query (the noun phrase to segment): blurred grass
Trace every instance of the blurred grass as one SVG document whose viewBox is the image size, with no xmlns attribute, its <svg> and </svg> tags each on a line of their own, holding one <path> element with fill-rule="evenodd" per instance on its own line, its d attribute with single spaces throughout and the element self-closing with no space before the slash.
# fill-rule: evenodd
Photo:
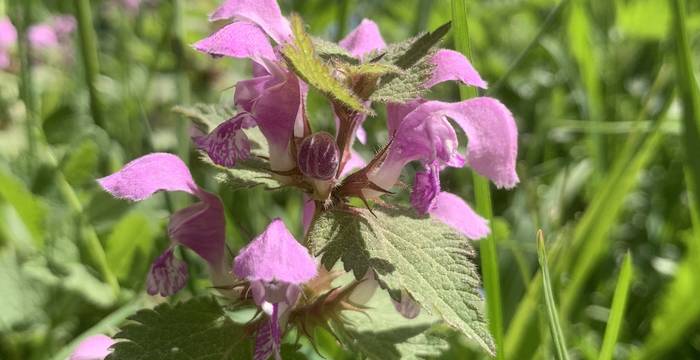
<svg viewBox="0 0 700 360">
<path fill-rule="evenodd" d="M 700 120 L 697 75 L 700 69 L 700 3 L 680 0 L 517 0 L 470 1 L 424 0 L 387 1 L 345 0 L 333 4 L 320 0 L 280 0 L 285 12 L 296 11 L 308 21 L 312 34 L 338 40 L 365 17 L 375 20 L 389 43 L 453 20 L 453 38 L 444 45 L 470 54 L 476 67 L 491 85 L 488 94 L 502 100 L 516 116 L 520 133 L 518 172 L 522 182 L 514 191 L 494 191 L 467 171 L 449 170 L 442 180 L 445 189 L 462 195 L 483 215 L 492 214 L 493 236 L 479 244 L 489 316 L 501 350 L 499 356 L 506 359 L 550 358 L 555 340 L 550 333 L 537 249 L 531 237 L 540 227 L 547 235 L 551 296 L 559 302 L 559 324 L 571 359 L 700 359 L 700 262 L 700 221 L 693 214 L 700 202 L 700 147 Z M 250 66 L 243 61 L 207 58 L 187 46 L 220 26 L 205 20 L 218 1 L 145 1 L 138 12 L 123 11 L 114 0 L 0 1 L 16 25 L 29 14 L 33 23 L 49 20 L 52 15 L 74 13 L 76 4 L 87 5 L 93 16 L 80 30 L 96 34 L 92 55 L 100 69 L 86 82 L 90 69 L 84 65 L 80 37 L 75 33 L 64 52 L 14 47 L 11 69 L 0 72 L 0 289 L 0 358 L 30 360 L 65 354 L 77 338 L 96 331 L 114 332 L 120 314 L 143 295 L 145 270 L 167 243 L 164 230 L 168 213 L 185 204 L 160 197 L 134 205 L 112 199 L 97 188 L 94 180 L 149 150 L 190 154 L 184 122 L 169 110 L 178 103 L 232 101 L 232 84 L 249 76 Z M 229 245 L 235 252 L 274 217 L 281 217 L 299 236 L 301 196 L 293 192 L 235 191 L 219 186 L 194 156 L 190 159 L 196 182 L 220 194 L 226 205 Z M 204 265 L 192 258 L 190 287 L 173 300 L 208 291 Z M 381 117 L 366 121 L 370 145 L 359 150 L 368 156 L 385 142 L 387 134 Z M 444 359 L 485 358 L 467 340 L 454 336 Z M 477 94 L 447 83 L 436 88 L 435 97 L 454 101 Z M 309 113 L 315 125 L 331 119 L 323 99 L 310 98 Z M 321 352 L 336 358 L 354 358 L 337 348 L 331 336 L 321 336 Z M 86 238 L 103 249 L 105 267 L 97 259 Z M 111 272 L 121 291 L 117 297 L 110 290 L 106 274 Z M 90 101 L 95 94 L 100 100 L 103 115 L 95 115 Z M 145 307 L 160 300 L 145 298 Z M 310 348 L 303 353 L 316 357 Z"/>
</svg>

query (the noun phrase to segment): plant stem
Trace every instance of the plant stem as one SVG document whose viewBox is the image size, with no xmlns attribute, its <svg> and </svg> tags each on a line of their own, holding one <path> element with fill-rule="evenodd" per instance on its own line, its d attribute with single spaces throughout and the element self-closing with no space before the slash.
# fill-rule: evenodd
<svg viewBox="0 0 700 360">
<path fill-rule="evenodd" d="M 486 301 L 490 328 L 495 340 L 497 359 L 506 359 L 503 344 L 503 322 L 500 281 L 497 249 L 495 236 L 492 230 L 488 237 L 480 241 L 480 252 L 484 286 L 486 293 Z M 462 52 L 474 63 L 471 53 L 468 26 L 467 0 L 452 0 L 452 14 L 454 30 L 453 31 L 456 50 Z M 488 180 L 473 172 L 473 178 L 477 211 L 493 225 L 493 213 L 490 189 Z M 475 88 L 460 87 L 460 95 L 463 100 L 478 95 Z"/>
<path fill-rule="evenodd" d="M 544 241 L 544 236 L 542 230 L 539 230 L 537 234 L 537 242 L 538 258 L 542 274 L 542 278 L 546 308 L 548 317 L 548 322 L 551 334 L 555 347 L 558 360 L 567 360 L 569 359 L 565 340 L 558 315 L 554 298 L 548 266 L 548 261 Z"/>
<path fill-rule="evenodd" d="M 624 258 L 612 302 L 611 309 L 606 328 L 602 347 L 599 355 L 598 360 L 609 360 L 613 359 L 613 354 L 615 346 L 617 342 L 624 315 L 626 304 L 633 275 L 633 269 L 631 255 L 628 251 Z"/>
<path fill-rule="evenodd" d="M 83 61 L 85 77 L 90 97 L 90 110 L 95 124 L 104 129 L 105 127 L 102 105 L 97 87 L 97 79 L 99 75 L 99 63 L 95 31 L 94 33 L 92 14 L 89 0 L 74 0 L 75 9 L 78 26 L 79 44 L 81 55 Z"/>
<path fill-rule="evenodd" d="M 20 64 L 20 78 L 21 80 L 20 93 L 21 98 L 25 105 L 26 118 L 25 119 L 25 125 L 28 149 L 28 159 L 36 159 L 36 122 L 37 110 L 34 93 L 30 59 L 31 49 L 28 42 L 27 35 L 27 30 L 31 22 L 32 6 L 34 0 L 27 0 L 20 4 L 15 4 L 12 9 L 15 15 L 15 23 L 18 24 L 18 52 Z"/>
</svg>

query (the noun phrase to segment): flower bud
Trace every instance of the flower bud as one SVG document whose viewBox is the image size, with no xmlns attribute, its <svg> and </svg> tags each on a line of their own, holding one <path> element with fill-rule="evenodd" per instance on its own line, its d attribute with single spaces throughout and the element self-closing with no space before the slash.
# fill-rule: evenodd
<svg viewBox="0 0 700 360">
<path fill-rule="evenodd" d="M 327 133 L 323 132 L 318 132 L 303 139 L 298 148 L 297 161 L 298 168 L 304 175 L 317 180 L 330 180 L 335 177 L 339 163 L 339 151 L 334 137 Z"/>
</svg>

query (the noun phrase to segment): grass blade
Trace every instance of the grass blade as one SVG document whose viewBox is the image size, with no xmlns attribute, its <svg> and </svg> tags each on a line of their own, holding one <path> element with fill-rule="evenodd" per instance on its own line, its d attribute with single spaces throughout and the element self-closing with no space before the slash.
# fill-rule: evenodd
<svg viewBox="0 0 700 360">
<path fill-rule="evenodd" d="M 553 341 L 556 349 L 557 359 L 562 360 L 568 360 L 568 355 L 565 340 L 559 319 L 557 310 L 551 285 L 550 276 L 548 268 L 548 261 L 544 242 L 544 238 L 542 230 L 539 230 L 537 234 L 537 242 L 538 258 L 542 273 L 542 277 L 545 302 L 548 318 L 548 322 Z"/>
<path fill-rule="evenodd" d="M 598 359 L 601 360 L 612 360 L 614 348 L 618 338 L 623 318 L 625 312 L 628 295 L 633 276 L 632 258 L 629 251 L 624 258 L 620 273 L 613 298 L 611 309 L 606 328 L 602 347 Z"/>
<path fill-rule="evenodd" d="M 676 42 L 676 77 L 680 91 L 681 103 L 683 111 L 682 121 L 684 128 L 682 138 L 685 149 L 685 167 L 688 180 L 688 186 L 691 193 L 691 200 L 695 203 L 696 209 L 700 208 L 700 156 L 696 156 L 700 153 L 700 91 L 694 73 L 691 50 L 686 29 L 686 9 L 684 0 L 673 0 L 672 5 L 674 15 L 673 32 Z"/>
<path fill-rule="evenodd" d="M 495 342 L 497 359 L 505 359 L 504 342 L 503 317 L 497 247 L 493 230 L 488 237 L 480 242 L 480 251 L 483 280 L 486 296 L 487 310 L 490 328 Z M 469 37 L 467 0 L 452 0 L 452 24 L 456 50 L 462 52 L 472 61 Z M 476 211 L 493 225 L 493 213 L 490 189 L 488 180 L 473 172 L 473 179 L 475 191 Z M 478 95 L 475 88 L 460 86 L 460 95 L 463 100 Z"/>
<path fill-rule="evenodd" d="M 102 105 L 97 87 L 97 79 L 99 75 L 99 64 L 96 41 L 96 37 L 93 24 L 91 5 L 89 0 L 74 0 L 77 23 L 78 23 L 79 46 L 83 62 L 86 81 L 90 99 L 90 110 L 95 124 L 101 128 L 105 128 Z"/>
</svg>

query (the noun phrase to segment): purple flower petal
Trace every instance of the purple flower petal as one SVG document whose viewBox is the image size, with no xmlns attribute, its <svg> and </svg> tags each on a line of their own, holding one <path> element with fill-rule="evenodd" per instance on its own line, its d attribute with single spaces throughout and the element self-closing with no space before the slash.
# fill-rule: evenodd
<svg viewBox="0 0 700 360">
<path fill-rule="evenodd" d="M 236 276 L 250 281 L 277 282 L 282 282 L 290 284 L 302 284 L 312 279 L 317 273 L 317 266 L 307 249 L 296 240 L 280 219 L 275 219 L 262 234 L 257 237 L 247 246 L 241 250 L 235 259 L 233 271 Z"/>
<path fill-rule="evenodd" d="M 196 50 L 202 52 L 215 56 L 225 56 L 237 58 L 250 58 L 259 63 L 262 63 L 262 59 L 268 59 L 275 60 L 276 56 L 265 33 L 256 25 L 246 22 L 234 22 L 217 31 L 208 37 L 197 42 L 193 46 Z"/>
<path fill-rule="evenodd" d="M 307 233 L 312 221 L 315 214 L 315 208 L 316 210 L 315 201 L 305 194 L 303 198 L 303 204 L 302 222 L 304 233 L 305 234 Z"/>
<path fill-rule="evenodd" d="M 97 180 L 100 185 L 114 197 L 136 201 L 144 200 L 158 191 L 183 191 L 194 195 L 197 188 L 188 169 L 182 160 L 174 155 L 166 153 L 152 153 L 136 159 L 127 164 L 119 171 L 111 175 Z"/>
<path fill-rule="evenodd" d="M 2 17 L 0 20 L 0 49 L 5 49 L 9 48 L 15 44 L 17 40 L 17 33 L 15 28 L 10 19 L 6 17 Z"/>
<path fill-rule="evenodd" d="M 519 181 L 515 169 L 518 147 L 518 135 L 515 121 L 510 111 L 498 100 L 486 97 L 479 97 L 453 104 L 449 104 L 446 108 L 445 115 L 451 118 L 460 125 L 468 137 L 467 164 L 482 175 L 488 177 L 500 188 L 513 188 Z M 435 104 L 439 108 L 443 104 Z"/>
<path fill-rule="evenodd" d="M 225 217 L 222 203 L 216 195 L 199 189 L 196 194 L 202 201 L 189 206 L 178 211 L 171 216 L 168 228 L 168 234 L 174 242 L 185 246 L 192 250 L 209 263 L 213 269 L 220 269 L 223 265 L 225 250 Z"/>
<path fill-rule="evenodd" d="M 440 221 L 469 238 L 474 240 L 482 238 L 488 235 L 490 231 L 487 221 L 474 212 L 468 204 L 458 196 L 448 192 L 441 192 L 437 197 L 433 206 L 429 211 L 430 216 Z"/>
<path fill-rule="evenodd" d="M 350 157 L 345 164 L 345 166 L 340 174 L 340 178 L 342 178 L 357 170 L 364 168 L 368 163 L 363 159 L 361 155 L 355 151 L 351 149 L 350 153 Z"/>
<path fill-rule="evenodd" d="M 278 321 L 274 318 L 271 317 L 268 321 L 264 322 L 258 329 L 256 334 L 255 347 L 253 358 L 255 360 L 267 360 L 274 354 L 276 359 L 280 359 L 279 351 L 281 340 L 281 336 Z"/>
<path fill-rule="evenodd" d="M 456 51 L 451 50 L 441 49 L 432 57 L 431 62 L 435 65 L 435 69 L 430 80 L 425 83 L 425 87 L 429 88 L 446 81 L 460 81 L 465 84 L 485 89 L 487 88 L 487 84 L 480 76 L 466 57 L 462 54 Z"/>
<path fill-rule="evenodd" d="M 404 104 L 398 103 L 389 103 L 387 106 L 387 126 L 389 134 L 393 135 L 398 128 L 401 123 L 405 119 L 407 115 L 414 111 L 419 106 L 428 101 L 423 99 L 416 99 L 408 102 Z"/>
<path fill-rule="evenodd" d="M 421 308 L 419 304 L 406 292 L 402 291 L 401 297 L 401 301 L 398 302 L 392 298 L 391 300 L 396 310 L 404 317 L 408 319 L 413 319 L 417 317 L 420 313 Z"/>
<path fill-rule="evenodd" d="M 154 295 L 159 294 L 164 297 L 170 296 L 176 293 L 186 285 L 188 275 L 186 263 L 176 258 L 173 253 L 173 248 L 169 248 L 153 262 L 146 281 L 147 291 L 148 295 Z"/>
<path fill-rule="evenodd" d="M 115 342 L 113 339 L 107 336 L 99 334 L 91 336 L 81 341 L 70 356 L 68 360 L 104 360 L 111 352 L 110 348 Z"/>
<path fill-rule="evenodd" d="M 411 195 L 411 204 L 418 213 L 422 215 L 427 214 L 435 204 L 441 189 L 440 184 L 439 172 L 440 170 L 439 166 L 436 162 L 426 167 L 424 171 L 416 173 L 414 181 L 414 186 Z"/>
<path fill-rule="evenodd" d="M 27 35 L 28 40 L 32 47 L 37 49 L 53 47 L 58 45 L 58 37 L 52 26 L 48 24 L 39 24 L 29 27 Z"/>
<path fill-rule="evenodd" d="M 200 149 L 206 152 L 210 158 L 215 164 L 226 167 L 233 168 L 238 160 L 247 160 L 250 156 L 250 143 L 248 138 L 243 129 L 250 118 L 249 114 L 243 113 L 219 125 L 208 135 L 193 138 L 195 145 Z"/>
<path fill-rule="evenodd" d="M 288 20 L 282 16 L 279 6 L 276 0 L 227 0 L 209 16 L 210 21 L 226 20 L 231 18 L 249 21 L 256 24 L 261 28 L 273 39 L 279 44 L 284 42 L 292 36 L 291 28 Z"/>
<path fill-rule="evenodd" d="M 294 134 L 295 125 L 302 114 L 302 107 L 304 96 L 304 91 L 298 78 L 289 72 L 281 72 L 277 74 L 269 75 L 243 82 L 237 83 L 235 99 L 236 104 L 252 115 L 266 139 L 270 148 L 270 162 L 272 170 L 288 170 L 296 166 L 289 149 L 290 142 Z"/>
<path fill-rule="evenodd" d="M 339 43 L 339 45 L 349 51 L 355 57 L 359 58 L 373 51 L 385 48 L 386 44 L 382 37 L 378 27 L 376 23 L 367 19 L 363 19 L 361 23 L 350 33 L 343 39 Z"/>
</svg>

